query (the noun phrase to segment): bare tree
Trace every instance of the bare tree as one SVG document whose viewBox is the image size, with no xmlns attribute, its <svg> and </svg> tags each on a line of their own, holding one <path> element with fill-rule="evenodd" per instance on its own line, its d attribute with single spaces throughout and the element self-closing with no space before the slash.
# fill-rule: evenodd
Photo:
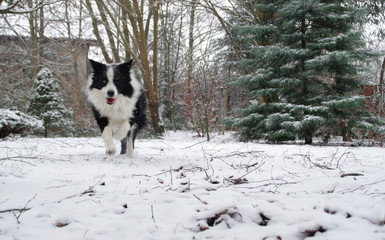
<svg viewBox="0 0 385 240">
<path fill-rule="evenodd" d="M 95 0 L 97 6 L 100 14 L 101 20 L 102 21 L 104 26 L 105 26 L 106 34 L 108 38 L 110 48 L 113 56 L 114 62 L 120 62 L 120 59 L 117 46 L 116 45 L 114 38 L 114 33 L 113 35 L 112 30 L 106 15 L 107 6 L 105 5 L 104 1 L 100 0 Z"/>
<path fill-rule="evenodd" d="M 198 136 L 201 136 L 201 133 L 194 120 L 194 116 L 193 115 L 195 99 L 193 97 L 192 91 L 192 87 L 194 64 L 194 34 L 195 20 L 196 22 L 195 16 L 196 12 L 197 2 L 196 0 L 192 0 L 190 4 L 190 13 L 188 34 L 188 39 L 187 62 L 187 76 L 186 96 L 185 100 L 186 104 L 186 110 L 187 116 L 196 132 L 197 132 Z"/>
<path fill-rule="evenodd" d="M 86 8 L 88 9 L 90 16 L 92 20 L 93 33 L 97 40 L 102 52 L 104 58 L 107 63 L 111 63 L 112 61 L 108 53 L 106 45 L 105 45 L 100 33 L 98 26 L 98 19 L 94 11 L 91 3 L 89 0 L 85 0 Z"/>
<path fill-rule="evenodd" d="M 186 119 L 185 111 L 184 104 L 184 89 L 182 75 L 184 75 L 183 68 L 186 61 L 183 57 L 185 34 L 184 36 L 185 17 L 188 6 L 182 1 L 167 1 L 160 10 L 159 50 L 158 53 L 159 57 L 158 66 L 158 71 L 160 91 L 159 99 L 160 99 L 162 118 L 166 126 L 171 128 L 175 131 L 181 128 Z"/>
</svg>

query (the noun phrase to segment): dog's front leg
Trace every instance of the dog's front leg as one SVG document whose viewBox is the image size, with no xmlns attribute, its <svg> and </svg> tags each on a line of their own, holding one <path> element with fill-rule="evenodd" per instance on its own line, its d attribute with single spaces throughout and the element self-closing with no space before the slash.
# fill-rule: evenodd
<svg viewBox="0 0 385 240">
<path fill-rule="evenodd" d="M 114 136 L 113 134 L 114 139 L 119 140 L 121 140 L 125 138 L 126 137 L 127 137 L 128 132 L 130 129 L 130 125 L 128 121 L 124 121 L 122 125 L 119 128 L 114 134 Z"/>
<path fill-rule="evenodd" d="M 115 154 L 116 150 L 113 140 L 112 131 L 111 127 L 107 126 L 103 129 L 102 136 L 103 137 L 106 149 L 106 153 L 110 155 L 111 155 Z"/>
</svg>

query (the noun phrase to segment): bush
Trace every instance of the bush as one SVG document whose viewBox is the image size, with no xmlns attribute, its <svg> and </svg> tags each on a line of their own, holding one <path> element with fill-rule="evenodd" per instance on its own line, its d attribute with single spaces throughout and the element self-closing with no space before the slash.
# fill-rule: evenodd
<svg viewBox="0 0 385 240">
<path fill-rule="evenodd" d="M 23 136 L 30 134 L 36 134 L 44 132 L 43 121 L 28 115 L 16 110 L 17 111 L 6 109 L 0 109 L 0 138 L 4 138 L 12 134 L 19 134 Z"/>
</svg>

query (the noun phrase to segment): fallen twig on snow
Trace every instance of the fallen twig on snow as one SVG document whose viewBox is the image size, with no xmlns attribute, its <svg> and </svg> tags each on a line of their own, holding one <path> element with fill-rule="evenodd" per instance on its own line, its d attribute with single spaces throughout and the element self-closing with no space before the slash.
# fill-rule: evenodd
<svg viewBox="0 0 385 240">
<path fill-rule="evenodd" d="M 152 217 L 151 217 L 154 223 L 156 228 L 158 228 L 156 222 L 154 215 L 153 206 L 151 203 L 151 211 Z"/>
<path fill-rule="evenodd" d="M 269 190 L 269 192 L 276 193 L 277 189 L 282 186 L 292 184 L 296 184 L 299 182 L 289 182 L 285 180 L 281 179 L 267 179 L 267 180 L 248 182 L 248 186 L 237 186 L 237 188 L 252 189 L 261 188 L 271 186 L 275 186 L 275 190 Z M 251 184 L 256 183 L 260 183 L 262 182 L 267 182 L 269 183 L 267 183 L 255 186 L 250 186 Z M 275 182 L 276 181 L 282 181 L 280 182 Z M 269 182 L 267 181 L 273 181 L 273 182 Z"/>
<path fill-rule="evenodd" d="M 342 178 L 352 176 L 364 176 L 364 174 L 358 173 L 344 173 L 346 174 L 342 174 L 341 177 Z"/>
<path fill-rule="evenodd" d="M 15 209 L 17 208 L 13 209 L 9 209 L 0 211 L 0 213 L 12 213 L 15 217 L 17 221 L 18 224 L 20 224 L 20 220 L 19 220 L 22 214 L 27 211 L 31 209 L 32 208 L 27 208 L 28 204 L 33 200 L 36 198 L 37 194 L 35 194 L 34 197 L 27 201 L 27 202 L 23 208 Z M 18 215 L 14 212 L 19 212 L 19 214 Z"/>
<path fill-rule="evenodd" d="M 19 212 L 22 212 L 30 210 L 32 208 L 16 208 L 12 209 L 0 210 L 0 214 L 3 213 Z"/>
<path fill-rule="evenodd" d="M 315 162 L 311 160 L 310 155 L 310 153 L 308 152 L 304 154 L 301 153 L 297 154 L 294 155 L 301 156 L 306 164 L 306 162 L 311 163 L 309 164 L 318 168 L 329 170 L 334 170 L 336 169 L 332 168 L 329 166 L 325 164 L 320 164 Z"/>
<path fill-rule="evenodd" d="M 188 146 L 180 149 L 187 149 L 195 146 L 201 144 L 205 142 L 207 142 L 207 140 L 203 140 L 205 141 L 201 141 L 189 146 Z"/>
<path fill-rule="evenodd" d="M 233 184 L 239 184 L 246 183 L 249 181 L 244 177 L 246 176 L 258 169 L 266 163 L 264 162 L 263 162 L 251 170 L 246 172 L 245 174 L 237 178 L 229 177 L 230 178 L 225 178 L 224 181 L 227 181 Z M 254 166 L 258 164 L 258 163 L 254 164 L 252 165 Z"/>
<path fill-rule="evenodd" d="M 338 192 L 343 194 L 351 192 L 351 193 L 359 190 L 363 190 L 367 187 L 376 185 L 377 184 L 385 182 L 385 179 L 381 179 L 381 180 L 376 181 L 366 184 L 361 185 L 355 188 L 349 189 L 341 190 Z M 369 187 L 367 190 L 366 188 L 365 194 L 371 194 L 373 193 L 368 193 Z"/>
<path fill-rule="evenodd" d="M 10 157 L 0 158 L 0 161 L 11 161 L 24 163 L 32 166 L 37 166 L 33 164 L 23 160 L 21 159 L 38 159 L 38 157 L 24 156 L 12 156 L 14 157 Z"/>
<path fill-rule="evenodd" d="M 250 168 L 258 164 L 259 163 L 258 158 L 262 158 L 263 159 L 268 157 L 268 155 L 263 151 L 247 151 L 243 152 L 239 151 L 235 151 L 225 155 L 218 156 L 212 155 L 211 154 L 212 159 L 218 159 L 227 165 L 231 167 L 236 170 L 245 167 L 248 172 L 248 168 Z M 234 163 L 229 163 L 225 160 L 233 157 L 246 158 L 250 157 L 251 154 L 251 158 L 247 164 L 238 164 L 234 165 Z M 254 160 L 258 161 L 257 162 L 253 164 L 249 164 Z"/>
<path fill-rule="evenodd" d="M 352 152 L 351 151 L 347 151 L 350 149 L 346 149 L 348 150 L 345 150 L 343 154 L 341 155 L 337 161 L 336 165 L 336 169 L 337 167 L 342 173 L 342 171 L 340 167 L 340 162 L 342 158 L 346 155 L 347 158 Z"/>
<path fill-rule="evenodd" d="M 200 198 L 198 197 L 194 194 L 192 195 L 202 203 L 205 205 L 208 205 L 208 202 L 204 201 Z"/>
</svg>

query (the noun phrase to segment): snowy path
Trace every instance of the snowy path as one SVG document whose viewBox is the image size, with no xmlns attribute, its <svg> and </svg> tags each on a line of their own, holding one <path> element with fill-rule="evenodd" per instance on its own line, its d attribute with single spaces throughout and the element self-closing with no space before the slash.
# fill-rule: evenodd
<svg viewBox="0 0 385 240">
<path fill-rule="evenodd" d="M 179 239 L 355 239 L 385 239 L 385 149 L 377 147 L 324 147 L 289 145 L 274 145 L 233 142 L 230 135 L 216 137 L 209 143 L 200 138 L 193 138 L 189 132 L 170 133 L 162 140 L 137 140 L 136 159 L 128 159 L 122 156 L 105 157 L 102 138 L 66 138 L 51 139 L 27 138 L 0 142 L 0 239 L 56 239 L 154 239 L 158 240 Z"/>
</svg>

